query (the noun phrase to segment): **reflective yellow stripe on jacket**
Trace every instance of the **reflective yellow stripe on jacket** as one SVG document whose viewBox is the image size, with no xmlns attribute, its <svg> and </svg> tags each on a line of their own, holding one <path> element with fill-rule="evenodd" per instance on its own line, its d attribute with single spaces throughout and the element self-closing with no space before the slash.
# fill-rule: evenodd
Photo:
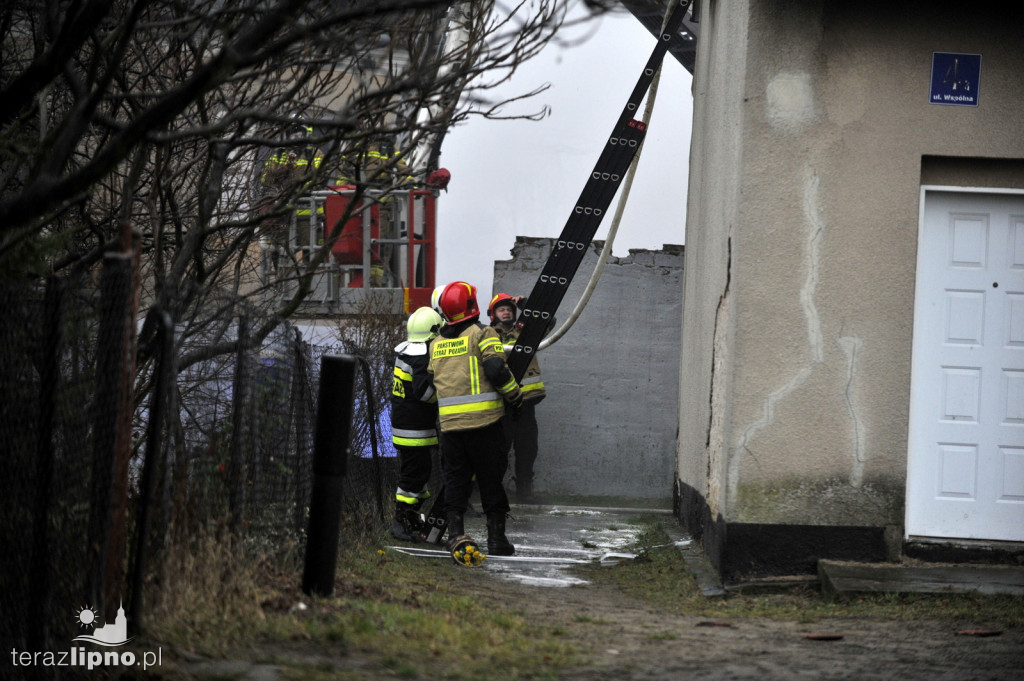
<svg viewBox="0 0 1024 681">
<path fill-rule="evenodd" d="M 441 416 L 470 413 L 503 408 L 503 402 L 496 391 L 477 394 L 438 399 L 439 411 Z"/>
<path fill-rule="evenodd" d="M 521 382 L 520 387 L 524 393 L 528 393 L 532 391 L 542 391 L 545 389 L 544 384 L 540 376 L 525 377 Z"/>
<path fill-rule="evenodd" d="M 406 491 L 399 487 L 396 491 L 396 500 L 400 502 L 412 505 L 418 504 L 430 498 L 431 494 L 428 490 L 424 490 L 418 493 Z"/>
<path fill-rule="evenodd" d="M 416 446 L 420 447 L 438 445 L 438 440 L 436 430 L 432 429 L 416 430 L 409 430 L 392 428 L 392 440 L 394 444 L 405 446 Z"/>
<path fill-rule="evenodd" d="M 478 346 L 482 354 L 488 347 L 501 348 L 502 353 L 504 351 L 504 347 L 501 342 L 499 338 L 495 337 L 485 338 L 478 343 Z"/>
<path fill-rule="evenodd" d="M 476 357 L 470 356 L 468 359 L 469 363 L 470 385 L 471 392 L 474 394 L 480 394 L 480 370 L 479 361 Z"/>
<path fill-rule="evenodd" d="M 482 328 L 470 327 L 460 336 L 453 338 L 438 337 L 431 343 L 431 369 L 438 394 L 439 413 L 443 429 L 457 430 L 481 427 L 500 419 L 504 411 L 504 402 L 500 393 L 516 389 L 517 385 L 513 379 L 510 384 L 497 389 L 491 385 L 483 370 L 482 361 L 483 357 L 502 352 L 501 341 L 492 333 Z"/>
<path fill-rule="evenodd" d="M 408 382 L 412 382 L 412 377 L 411 368 L 409 364 L 398 359 L 394 368 L 394 373 L 395 377 Z"/>
</svg>

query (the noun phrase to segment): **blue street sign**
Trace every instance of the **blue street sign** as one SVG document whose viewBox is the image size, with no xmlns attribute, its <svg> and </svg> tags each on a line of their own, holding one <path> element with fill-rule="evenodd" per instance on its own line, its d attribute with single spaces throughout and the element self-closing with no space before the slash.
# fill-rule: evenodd
<svg viewBox="0 0 1024 681">
<path fill-rule="evenodd" d="M 930 96 L 930 103 L 935 104 L 966 106 L 978 106 L 981 60 L 981 54 L 966 54 L 935 52 L 933 56 Z"/>
</svg>

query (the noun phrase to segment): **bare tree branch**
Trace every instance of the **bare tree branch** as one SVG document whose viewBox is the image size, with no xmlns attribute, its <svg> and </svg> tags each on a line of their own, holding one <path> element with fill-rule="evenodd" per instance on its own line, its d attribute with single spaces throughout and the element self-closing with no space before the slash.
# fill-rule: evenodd
<svg viewBox="0 0 1024 681">
<path fill-rule="evenodd" d="M 178 320 L 210 318 L 205 287 L 246 295 L 269 315 L 289 316 L 309 292 L 315 266 L 328 258 L 336 234 L 326 233 L 323 244 L 310 244 L 305 268 L 294 267 L 297 285 L 288 297 L 271 301 L 258 284 L 253 254 L 266 221 L 294 213 L 296 202 L 312 189 L 333 185 L 348 163 L 384 142 L 397 152 L 384 172 L 420 158 L 418 149 L 433 149 L 425 167 L 416 166 L 413 181 L 420 183 L 437 162 L 437 150 L 446 131 L 471 116 L 504 117 L 503 104 L 532 97 L 545 87 L 502 101 L 492 101 L 491 93 L 555 36 L 565 17 L 565 0 L 526 0 L 508 5 L 486 1 L 450 3 L 435 0 L 54 0 L 43 6 L 29 0 L 13 0 L 0 11 L 0 271 L 29 281 L 48 273 L 79 277 L 94 267 L 121 220 L 128 220 L 143 234 L 145 283 L 143 306 L 158 305 Z M 277 153 L 302 154 L 318 152 L 303 172 L 269 191 L 260 180 L 268 160 Z M 310 131 L 299 139 L 287 134 L 296 124 Z M 384 183 L 372 188 L 386 195 L 395 185 Z M 540 118 L 547 114 L 542 108 L 521 118 Z M 270 326 L 249 335 L 256 343 Z M 235 351 L 228 340 L 217 351 Z"/>
</svg>

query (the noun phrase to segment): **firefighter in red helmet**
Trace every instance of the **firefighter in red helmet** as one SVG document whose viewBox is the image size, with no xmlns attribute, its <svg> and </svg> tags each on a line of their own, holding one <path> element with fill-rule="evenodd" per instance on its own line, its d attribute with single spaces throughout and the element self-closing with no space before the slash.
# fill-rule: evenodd
<svg viewBox="0 0 1024 681">
<path fill-rule="evenodd" d="M 450 548 L 467 539 L 464 535 L 464 520 L 475 475 L 487 524 L 488 552 L 495 555 L 514 555 L 514 547 L 504 535 L 509 504 L 502 482 L 506 460 L 502 453 L 504 435 L 502 423 L 506 403 L 515 407 L 521 406 L 523 397 L 520 387 L 507 366 L 501 340 L 493 328 L 480 323 L 476 287 L 460 280 L 446 285 L 439 297 L 438 304 L 447 323 L 431 343 L 428 371 L 432 374 L 437 395 L 441 430 L 441 449 L 444 459 L 446 512 L 448 523 Z"/>
<path fill-rule="evenodd" d="M 507 461 L 510 453 L 514 451 L 513 475 L 515 483 L 516 499 L 520 503 L 533 501 L 534 466 L 538 453 L 538 428 L 535 408 L 546 394 L 536 353 L 535 352 L 520 382 L 523 395 L 523 406 L 517 410 L 507 409 L 503 419 L 504 433 L 503 453 Z M 498 293 L 492 298 L 487 311 L 492 326 L 498 333 L 507 352 L 513 347 L 521 329 L 521 324 L 517 323 L 517 310 L 525 299 L 521 296 L 514 297 L 506 293 Z"/>
</svg>

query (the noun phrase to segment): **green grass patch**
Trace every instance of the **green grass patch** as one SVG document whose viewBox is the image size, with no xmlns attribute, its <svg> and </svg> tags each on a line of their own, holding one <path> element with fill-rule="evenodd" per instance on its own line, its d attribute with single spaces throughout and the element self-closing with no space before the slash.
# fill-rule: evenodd
<svg viewBox="0 0 1024 681">
<path fill-rule="evenodd" d="M 558 670 L 573 663 L 575 651 L 552 632 L 532 626 L 507 605 L 459 593 L 459 581 L 483 578 L 447 561 L 425 560 L 397 554 L 378 555 L 375 551 L 352 551 L 343 568 L 344 593 L 311 602 L 308 622 L 326 618 L 341 631 L 347 649 L 378 658 L 381 665 L 400 678 L 437 678 L 496 681 L 524 678 L 543 679 L 556 678 Z M 307 626 L 304 631 L 313 641 L 330 642 L 323 638 L 331 632 Z M 304 618 L 288 615 L 301 624 Z"/>
<path fill-rule="evenodd" d="M 641 554 L 636 560 L 606 566 L 582 566 L 581 571 L 588 579 L 613 581 L 632 597 L 657 604 L 667 612 L 722 618 L 762 617 L 812 623 L 831 618 L 865 618 L 881 620 L 903 620 L 934 619 L 953 621 L 982 621 L 1005 627 L 1024 627 L 1024 597 L 1004 595 L 960 594 L 894 594 L 860 595 L 853 598 L 834 600 L 822 596 L 815 588 L 794 588 L 779 594 L 730 594 L 724 599 L 710 599 L 701 595 L 694 577 L 687 567 L 678 548 L 672 546 L 655 515 L 643 514 L 630 520 L 642 528 L 630 551 Z"/>
</svg>

